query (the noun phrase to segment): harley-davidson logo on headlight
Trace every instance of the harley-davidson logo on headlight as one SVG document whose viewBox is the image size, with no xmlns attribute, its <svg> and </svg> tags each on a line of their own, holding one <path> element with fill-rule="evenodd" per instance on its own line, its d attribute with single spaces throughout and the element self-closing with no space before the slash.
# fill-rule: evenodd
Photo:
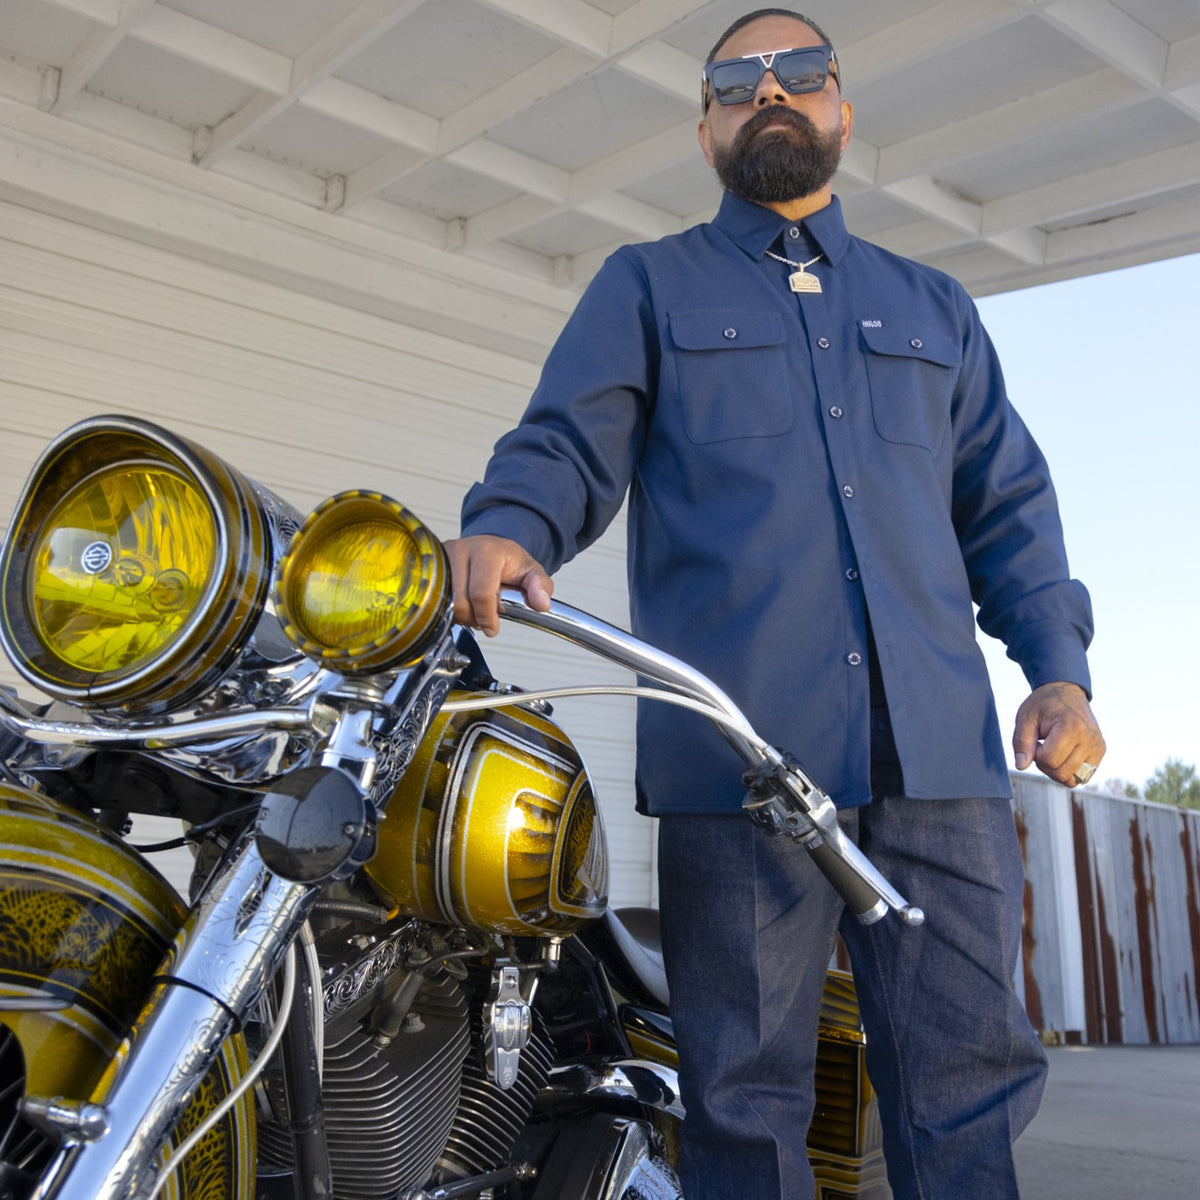
<svg viewBox="0 0 1200 1200">
<path fill-rule="evenodd" d="M 94 541 L 85 547 L 81 556 L 81 567 L 88 574 L 97 575 L 103 572 L 112 563 L 113 553 L 111 547 L 105 541 Z"/>
</svg>

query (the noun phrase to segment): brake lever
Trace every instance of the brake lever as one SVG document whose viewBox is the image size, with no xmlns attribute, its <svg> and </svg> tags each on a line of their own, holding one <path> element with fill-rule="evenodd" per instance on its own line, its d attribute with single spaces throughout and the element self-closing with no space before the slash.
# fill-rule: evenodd
<svg viewBox="0 0 1200 1200">
<path fill-rule="evenodd" d="M 832 800 L 807 777 L 795 757 L 771 748 L 772 753 L 742 775 L 748 790 L 742 806 L 753 822 L 773 836 L 785 835 L 802 845 L 860 922 L 865 925 L 876 923 L 892 908 L 906 924 L 917 926 L 924 922 L 924 910 L 907 902 L 842 830 Z"/>
</svg>

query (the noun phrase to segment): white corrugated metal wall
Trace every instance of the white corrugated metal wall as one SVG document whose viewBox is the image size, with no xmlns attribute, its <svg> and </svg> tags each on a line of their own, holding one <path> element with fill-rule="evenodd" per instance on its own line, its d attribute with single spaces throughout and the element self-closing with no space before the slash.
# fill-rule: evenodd
<svg viewBox="0 0 1200 1200">
<path fill-rule="evenodd" d="M 441 536 L 454 536 L 461 494 L 480 473 L 493 442 L 520 414 L 538 373 L 533 361 L 402 323 L 16 205 L 0 202 L 0 504 L 6 522 L 29 466 L 52 435 L 84 416 L 115 411 L 151 419 L 208 446 L 304 511 L 340 488 L 376 488 L 407 504 Z M 555 715 L 580 746 L 601 796 L 613 860 L 612 896 L 617 904 L 652 901 L 652 823 L 635 815 L 631 795 L 632 706 L 619 698 L 561 701 Z M 496 674 L 524 686 L 621 680 L 621 672 L 546 637 L 509 627 L 486 648 Z M 616 622 L 625 623 L 623 527 L 614 527 L 603 541 L 560 575 L 558 596 Z M 17 682 L 5 664 L 3 682 Z"/>
<path fill-rule="evenodd" d="M 1044 778 L 1014 775 L 1014 810 L 1026 863 L 1023 984 L 1026 1007 L 1035 1026 L 1058 1040 L 1091 1044 L 1179 1044 L 1200 1042 L 1200 812 L 1085 791 L 1069 791 Z"/>
</svg>

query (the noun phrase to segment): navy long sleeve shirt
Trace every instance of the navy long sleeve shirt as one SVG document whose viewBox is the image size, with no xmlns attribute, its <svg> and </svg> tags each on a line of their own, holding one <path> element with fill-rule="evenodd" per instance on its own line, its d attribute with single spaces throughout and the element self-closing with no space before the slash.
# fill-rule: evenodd
<svg viewBox="0 0 1200 1200">
<path fill-rule="evenodd" d="M 621 248 L 599 270 L 553 349 L 521 425 L 499 441 L 484 478 L 463 502 L 463 533 L 510 536 L 552 572 L 601 534 L 629 493 L 628 560 L 632 627 L 638 635 L 706 672 L 735 699 L 764 738 L 793 752 L 841 807 L 869 801 L 870 673 L 881 677 L 907 796 L 922 798 L 1009 795 L 1004 746 L 974 624 L 1002 640 L 1032 686 L 1061 679 L 1091 690 L 1085 654 L 1091 635 L 1090 599 L 1069 576 L 1056 500 L 1044 459 L 1007 397 L 999 364 L 972 302 L 957 281 L 848 234 L 837 201 L 798 223 L 727 194 L 714 221 L 653 243 Z M 638 803 L 647 812 L 736 810 L 742 799 L 739 759 L 701 717 L 655 702 L 641 702 L 638 723 Z M 792 293 L 786 279 L 794 268 L 769 257 L 768 250 L 800 263 L 821 256 L 808 270 L 821 280 L 821 294 Z"/>
</svg>

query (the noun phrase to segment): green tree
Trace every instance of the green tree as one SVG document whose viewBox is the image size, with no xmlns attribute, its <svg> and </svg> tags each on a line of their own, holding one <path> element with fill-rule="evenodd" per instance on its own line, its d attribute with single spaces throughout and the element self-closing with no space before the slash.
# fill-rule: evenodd
<svg viewBox="0 0 1200 1200">
<path fill-rule="evenodd" d="M 1145 784 L 1144 796 L 1147 801 L 1174 805 L 1186 808 L 1200 809 L 1200 780 L 1194 765 L 1186 765 L 1179 759 L 1168 759 Z"/>
</svg>

